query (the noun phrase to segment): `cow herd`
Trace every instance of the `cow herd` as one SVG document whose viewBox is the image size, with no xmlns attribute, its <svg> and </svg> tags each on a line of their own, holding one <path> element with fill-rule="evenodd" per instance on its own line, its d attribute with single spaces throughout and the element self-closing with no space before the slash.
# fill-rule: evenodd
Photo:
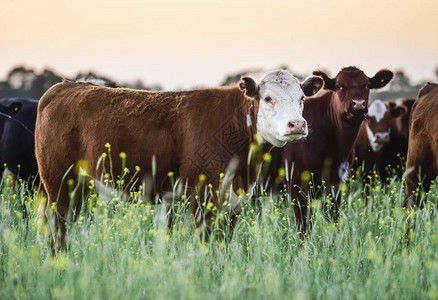
<svg viewBox="0 0 438 300">
<path fill-rule="evenodd" d="M 204 238 L 208 238 L 212 224 L 216 219 L 219 211 L 225 211 L 232 229 L 243 206 L 250 199 L 258 182 L 274 193 L 285 187 L 290 196 L 298 229 L 303 235 L 311 226 L 311 209 L 309 193 L 313 187 L 327 186 L 316 190 L 316 197 L 325 192 L 331 194 L 333 200 L 332 215 L 337 218 L 340 202 L 337 185 L 349 179 L 349 172 L 361 170 L 364 176 L 376 172 L 383 179 L 397 175 L 401 177 L 404 171 L 403 156 L 407 156 L 406 169 L 407 192 L 404 207 L 420 206 L 419 200 L 438 174 L 438 85 L 429 83 L 422 88 L 417 99 L 406 99 L 401 103 L 376 101 L 369 103 L 370 90 L 385 87 L 394 75 L 390 70 L 380 70 L 372 78 L 356 67 L 345 67 L 333 78 L 318 70 L 302 82 L 284 70 L 268 72 L 259 79 L 248 76 L 242 77 L 239 83 L 232 86 L 173 92 L 156 92 L 99 86 L 91 83 L 64 81 L 53 86 L 38 100 L 7 98 L 0 100 L 0 155 L 2 168 L 24 179 L 34 178 L 47 196 L 46 215 L 54 220 L 52 231 L 54 239 L 63 245 L 68 219 L 77 216 L 89 192 L 88 186 L 92 179 L 99 193 L 111 187 L 108 183 L 128 176 L 124 190 L 139 191 L 146 200 L 154 203 L 163 202 L 169 206 L 169 219 L 172 214 L 172 199 L 187 197 L 195 228 L 200 228 Z M 55 207 L 56 213 L 51 213 L 51 207 Z"/>
</svg>

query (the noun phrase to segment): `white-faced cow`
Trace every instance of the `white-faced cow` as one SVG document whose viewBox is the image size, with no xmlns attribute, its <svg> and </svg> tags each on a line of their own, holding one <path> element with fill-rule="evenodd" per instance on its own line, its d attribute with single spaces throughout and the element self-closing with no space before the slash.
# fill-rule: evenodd
<svg viewBox="0 0 438 300">
<path fill-rule="evenodd" d="M 375 171 L 380 175 L 384 164 L 382 154 L 383 147 L 390 144 L 391 130 L 391 126 L 394 119 L 406 113 L 407 108 L 403 106 L 395 106 L 390 103 L 386 104 L 380 100 L 376 100 L 369 105 L 367 117 L 361 125 L 354 147 L 354 154 L 355 160 L 354 165 L 361 170 L 364 175 L 368 175 Z"/>
<path fill-rule="evenodd" d="M 306 232 L 310 212 L 307 194 L 309 190 L 309 180 L 316 189 L 322 185 L 322 179 L 331 186 L 347 179 L 353 145 L 368 108 L 368 99 L 370 90 L 383 87 L 393 78 L 393 72 L 386 70 L 382 70 L 376 73 L 374 77 L 369 78 L 359 69 L 355 67 L 346 67 L 341 70 L 335 78 L 330 78 L 324 73 L 316 70 L 313 74 L 323 77 L 325 83 L 324 87 L 325 93 L 311 97 L 305 101 L 303 115 L 309 125 L 309 136 L 304 140 L 288 143 L 284 148 L 274 148 L 272 152 L 272 159 L 270 170 L 271 177 L 277 177 L 277 170 L 282 167 L 292 171 L 292 177 L 284 182 L 291 194 L 292 203 L 298 228 L 302 233 Z M 320 193 L 317 189 L 314 194 Z M 336 209 L 333 214 L 338 214 Z"/>
<path fill-rule="evenodd" d="M 220 189 L 229 195 L 227 208 L 232 216 L 239 212 L 258 177 L 263 156 L 249 144 L 264 141 L 261 145 L 264 151 L 269 151 L 272 146 L 281 147 L 290 141 L 305 137 L 308 131 L 306 122 L 302 115 L 304 98 L 317 92 L 324 83 L 320 77 L 310 77 L 302 83 L 285 70 L 268 72 L 258 83 L 252 77 L 243 77 L 238 86 L 175 92 L 154 92 L 117 88 L 104 88 L 90 84 L 65 81 L 50 88 L 40 100 L 36 125 L 36 154 L 42 182 L 48 195 L 47 214 L 52 204 L 56 203 L 55 233 L 60 230 L 62 239 L 65 233 L 65 219 L 71 206 L 78 212 L 82 201 L 75 198 L 76 194 L 69 195 L 67 181 L 78 178 L 75 172 L 78 161 L 91 177 L 99 180 L 104 172 L 102 165 L 102 153 L 106 151 L 105 145 L 109 143 L 111 147 L 113 174 L 122 174 L 123 170 L 118 153 L 126 153 L 126 167 L 131 170 L 139 169 L 138 177 L 141 181 L 152 176 L 158 194 L 172 190 L 168 174 L 171 170 L 185 186 L 199 188 L 203 183 L 212 185 L 211 191 Z M 201 224 L 200 212 L 204 207 L 191 197 L 190 206 L 196 227 Z M 218 207 L 223 204 L 217 196 L 208 200 Z M 209 213 L 205 213 L 207 226 L 211 220 Z M 219 175 L 225 173 L 224 179 Z"/>
<path fill-rule="evenodd" d="M 406 169 L 408 173 L 406 178 L 407 192 L 404 204 L 405 207 L 419 206 L 421 196 L 429 191 L 431 183 L 438 175 L 438 117 L 438 84 L 434 83 L 428 83 L 419 91 L 419 97 L 413 107 L 410 122 L 410 128 Z M 422 182 L 421 187 L 418 183 Z"/>
</svg>

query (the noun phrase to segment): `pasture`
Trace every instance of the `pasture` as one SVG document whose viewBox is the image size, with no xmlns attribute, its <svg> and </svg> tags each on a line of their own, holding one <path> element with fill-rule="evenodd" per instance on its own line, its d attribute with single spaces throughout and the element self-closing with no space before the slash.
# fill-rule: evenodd
<svg viewBox="0 0 438 300">
<path fill-rule="evenodd" d="M 402 207 L 405 191 L 404 180 L 394 180 L 384 186 L 377 180 L 375 185 L 366 187 L 363 182 L 353 178 L 343 188 L 339 221 L 335 223 L 323 217 L 322 204 L 330 199 L 321 198 L 313 200 L 313 228 L 304 241 L 299 238 L 288 193 L 271 196 L 258 188 L 256 195 L 243 209 L 233 234 L 226 231 L 224 240 L 212 239 L 208 242 L 200 242 L 198 233 L 194 231 L 190 214 L 183 200 L 176 203 L 176 213 L 173 230 L 168 232 L 164 205 L 147 205 L 134 196 L 131 201 L 103 198 L 93 193 L 83 207 L 78 221 L 70 225 L 70 233 L 67 238 L 69 249 L 53 256 L 49 245 L 50 235 L 43 219 L 44 200 L 36 197 L 36 189 L 21 182 L 12 187 L 6 178 L 1 181 L 0 218 L 0 299 L 383 299 L 438 299 L 438 231 L 437 208 L 438 188 L 433 185 L 424 209 L 409 213 Z M 416 221 L 415 230 L 409 233 L 409 243 L 406 238 L 406 222 Z"/>
<path fill-rule="evenodd" d="M 438 1 L 343 1 L 176 1 L 38 1 L 0 1 L 2 39 L 0 75 L 0 299 L 201 299 L 348 299 L 438 299 L 438 82 L 436 16 Z"/>
</svg>

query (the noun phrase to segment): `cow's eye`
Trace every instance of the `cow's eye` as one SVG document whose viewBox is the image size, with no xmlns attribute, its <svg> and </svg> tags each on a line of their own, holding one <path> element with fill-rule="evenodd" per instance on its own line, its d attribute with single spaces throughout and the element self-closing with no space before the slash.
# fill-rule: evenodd
<svg viewBox="0 0 438 300">
<path fill-rule="evenodd" d="M 268 103 L 272 103 L 272 98 L 268 96 L 263 99 Z"/>
<path fill-rule="evenodd" d="M 338 90 L 342 90 L 344 88 L 342 86 L 338 85 L 336 85 L 336 89 Z"/>
</svg>

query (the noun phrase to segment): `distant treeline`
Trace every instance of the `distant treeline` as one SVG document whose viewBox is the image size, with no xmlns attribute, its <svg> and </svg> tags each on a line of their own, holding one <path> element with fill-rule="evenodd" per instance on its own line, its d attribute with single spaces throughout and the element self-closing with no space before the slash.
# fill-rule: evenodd
<svg viewBox="0 0 438 300">
<path fill-rule="evenodd" d="M 22 66 L 17 66 L 10 71 L 7 76 L 5 81 L 0 81 L 0 98 L 7 97 L 18 97 L 38 99 L 42 96 L 49 87 L 59 82 L 64 78 L 74 80 L 99 80 L 104 82 L 108 86 L 118 86 L 136 89 L 153 90 L 162 90 L 161 86 L 156 85 L 150 86 L 144 85 L 141 80 L 136 80 L 132 82 L 117 83 L 112 79 L 106 76 L 102 76 L 93 72 L 83 73 L 79 73 L 72 78 L 68 78 L 57 73 L 49 69 L 45 69 L 39 74 L 33 69 Z M 383 91 L 378 91 L 371 93 L 370 100 L 379 99 L 384 101 L 401 99 L 406 98 L 416 98 L 419 90 L 423 84 L 415 85 L 411 85 L 410 80 L 403 71 L 396 71 L 394 78 L 387 89 Z M 229 85 L 238 82 L 242 74 L 254 73 L 258 73 L 262 71 L 261 69 L 252 69 L 250 70 L 244 70 L 226 75 L 221 85 Z M 291 71 L 300 81 L 306 77 Z M 280 68 L 287 68 L 284 65 Z"/>
<path fill-rule="evenodd" d="M 145 86 L 141 80 L 136 80 L 132 82 L 123 83 L 119 84 L 107 76 L 102 76 L 93 72 L 83 73 L 79 73 L 72 78 L 61 75 L 49 69 L 44 69 L 41 73 L 37 73 L 34 69 L 28 68 L 24 66 L 19 66 L 12 69 L 8 74 L 5 81 L 0 81 L 0 99 L 4 97 L 18 97 L 38 99 L 44 94 L 46 90 L 56 83 L 61 82 L 63 78 L 72 80 L 91 81 L 98 80 L 105 83 L 108 86 L 121 86 L 135 89 L 156 90 L 161 90 L 161 86 Z"/>
</svg>

